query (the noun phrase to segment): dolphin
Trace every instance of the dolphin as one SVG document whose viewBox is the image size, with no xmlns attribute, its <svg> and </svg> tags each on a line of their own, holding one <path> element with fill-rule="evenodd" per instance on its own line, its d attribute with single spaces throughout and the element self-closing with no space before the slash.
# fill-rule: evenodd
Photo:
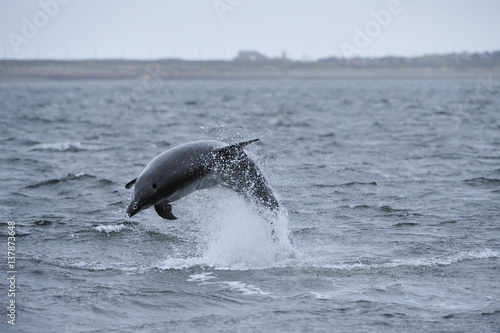
<svg viewBox="0 0 500 333">
<path fill-rule="evenodd" d="M 255 139 L 231 145 L 218 141 L 197 141 L 184 144 L 170 149 L 157 156 L 149 163 L 138 177 L 125 184 L 126 189 L 134 188 L 129 205 L 126 210 L 127 217 L 131 217 L 143 210 L 153 206 L 158 215 L 165 219 L 173 220 L 178 218 L 173 215 L 171 203 L 180 199 L 197 190 L 209 188 L 219 185 L 230 188 L 248 199 L 274 211 L 279 208 L 279 204 L 261 171 L 243 150 L 244 146 L 259 140 Z"/>
</svg>

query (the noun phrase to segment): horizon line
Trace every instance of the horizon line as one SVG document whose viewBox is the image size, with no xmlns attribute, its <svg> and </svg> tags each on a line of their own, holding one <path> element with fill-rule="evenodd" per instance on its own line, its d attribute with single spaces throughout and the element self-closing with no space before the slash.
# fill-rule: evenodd
<svg viewBox="0 0 500 333">
<path fill-rule="evenodd" d="M 364 56 L 346 57 L 333 55 L 314 59 L 297 59 L 278 57 L 269 57 L 258 51 L 248 49 L 246 50 L 241 50 L 238 52 L 256 52 L 264 56 L 266 58 L 259 61 L 278 60 L 284 60 L 292 62 L 307 62 L 311 63 L 329 59 L 349 60 L 368 59 L 399 58 L 411 59 L 432 56 L 466 55 L 476 55 L 497 53 L 500 52 L 500 47 L 499 49 L 486 51 L 467 51 L 440 53 L 424 53 L 417 55 L 399 55 L 391 54 L 379 56 Z M 235 57 L 227 59 L 219 58 L 195 59 L 191 58 L 173 57 L 144 58 L 140 57 L 135 58 L 119 57 L 85 58 L 87 57 L 77 58 L 66 58 L 62 57 L 44 58 L 39 57 L 27 58 L 2 58 L 0 61 L 84 61 L 159 61 L 170 60 L 194 62 L 228 62 L 237 61 L 238 54 Z"/>
</svg>

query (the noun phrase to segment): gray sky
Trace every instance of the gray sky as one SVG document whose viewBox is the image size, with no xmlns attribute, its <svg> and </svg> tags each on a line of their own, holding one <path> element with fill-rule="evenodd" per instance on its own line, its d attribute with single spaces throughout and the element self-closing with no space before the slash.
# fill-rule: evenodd
<svg viewBox="0 0 500 333">
<path fill-rule="evenodd" d="M 239 50 L 256 50 L 270 57 L 280 56 L 283 51 L 292 59 L 311 60 L 332 56 L 351 56 L 416 55 L 436 53 L 487 51 L 500 50 L 500 0 L 359 0 L 355 1 L 325 0 L 102 0 L 0 0 L 0 35 L 2 39 L 0 58 L 19 59 L 33 58 L 46 59 L 133 58 L 137 59 L 178 57 L 188 59 L 232 59 Z"/>
</svg>

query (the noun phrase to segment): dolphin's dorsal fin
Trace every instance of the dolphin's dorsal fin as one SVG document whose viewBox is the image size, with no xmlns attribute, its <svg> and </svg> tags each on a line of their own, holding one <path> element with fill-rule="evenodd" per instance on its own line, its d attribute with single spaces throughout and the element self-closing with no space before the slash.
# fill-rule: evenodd
<svg viewBox="0 0 500 333">
<path fill-rule="evenodd" d="M 132 180 L 125 185 L 126 190 L 127 189 L 130 189 L 135 183 L 137 180 L 137 178 L 136 178 Z"/>
<path fill-rule="evenodd" d="M 249 141 L 241 142 L 230 146 L 228 147 L 242 148 L 247 145 L 257 141 L 259 141 L 258 137 L 257 139 L 247 140 Z"/>
<path fill-rule="evenodd" d="M 234 155 L 235 152 L 241 152 L 243 147 L 251 143 L 258 141 L 260 139 L 255 139 L 247 141 L 238 143 L 232 145 L 217 149 L 215 152 L 223 156 L 229 156 Z"/>
<path fill-rule="evenodd" d="M 165 219 L 172 220 L 174 220 L 178 218 L 174 216 L 172 212 L 172 207 L 169 203 L 165 202 L 162 203 L 159 203 L 155 205 L 154 206 L 155 210 L 158 214 L 161 217 Z"/>
</svg>

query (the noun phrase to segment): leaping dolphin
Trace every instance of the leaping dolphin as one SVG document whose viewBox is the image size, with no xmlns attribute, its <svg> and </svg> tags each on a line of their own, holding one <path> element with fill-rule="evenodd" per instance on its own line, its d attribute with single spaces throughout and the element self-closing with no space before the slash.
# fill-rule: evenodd
<svg viewBox="0 0 500 333">
<path fill-rule="evenodd" d="M 231 145 L 217 141 L 198 141 L 184 144 L 170 149 L 155 157 L 145 168 L 139 176 L 126 184 L 125 188 L 129 189 L 136 184 L 129 204 L 125 213 L 130 217 L 145 209 L 154 206 L 156 212 L 163 218 L 172 220 L 177 219 L 172 212 L 171 203 L 197 190 L 209 188 L 217 185 L 221 185 L 232 189 L 254 202 L 258 203 L 272 210 L 277 210 L 279 206 L 278 202 L 258 167 L 247 155 L 243 150 L 243 147 L 259 139 L 256 139 Z"/>
</svg>

